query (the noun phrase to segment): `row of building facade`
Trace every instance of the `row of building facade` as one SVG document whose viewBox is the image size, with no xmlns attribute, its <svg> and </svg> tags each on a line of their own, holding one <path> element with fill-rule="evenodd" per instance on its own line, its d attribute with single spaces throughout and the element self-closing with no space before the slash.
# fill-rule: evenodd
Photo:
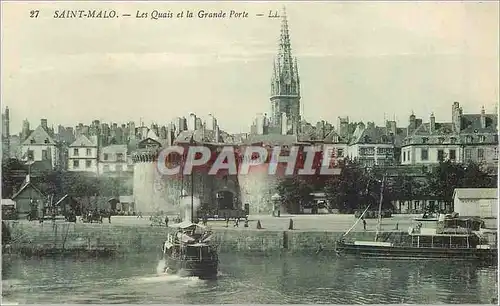
<svg viewBox="0 0 500 306">
<path fill-rule="evenodd" d="M 116 176 L 133 175 L 134 197 L 138 211 L 152 211 L 153 207 L 163 208 L 178 202 L 184 188 L 189 190 L 190 180 L 162 182 L 151 163 L 155 162 L 160 148 L 177 144 L 189 146 L 193 143 L 206 145 L 215 151 L 226 145 L 237 147 L 252 145 L 268 147 L 281 146 L 283 152 L 295 145 L 333 148 L 332 157 L 338 161 L 348 157 L 367 167 L 394 167 L 400 170 L 433 166 L 444 160 L 449 160 L 459 163 L 475 162 L 496 173 L 498 162 L 498 115 L 478 108 L 478 112 L 464 113 L 458 102 L 451 103 L 451 120 L 437 121 L 432 113 L 428 118 L 418 118 L 412 113 L 406 123 L 399 126 L 395 120 L 389 120 L 379 127 L 375 123 L 350 122 L 348 117 L 339 117 L 336 125 L 322 120 L 314 125 L 303 120 L 300 113 L 301 107 L 300 82 L 297 59 L 292 56 L 288 21 L 284 11 L 281 25 L 279 49 L 272 68 L 270 104 L 271 114 L 259 114 L 251 126 L 249 133 L 231 135 L 221 130 L 215 117 L 209 114 L 204 120 L 193 113 L 162 126 L 153 123 L 149 128 L 142 123 L 108 124 L 95 120 L 89 125 L 79 124 L 74 128 L 58 127 L 57 132 L 43 118 L 35 130 L 30 130 L 29 123 L 25 120 L 20 135 L 10 135 L 9 109 L 3 114 L 2 139 L 4 157 L 16 157 L 25 161 L 49 161 L 52 168 L 98 175 Z M 203 174 L 192 181 L 202 202 L 213 203 L 221 190 L 232 193 L 235 203 L 250 202 L 252 212 L 266 211 L 269 207 L 270 198 L 275 192 L 276 181 L 262 176 L 211 178 Z M 153 193 L 152 188 L 161 185 L 157 189 Z"/>
</svg>

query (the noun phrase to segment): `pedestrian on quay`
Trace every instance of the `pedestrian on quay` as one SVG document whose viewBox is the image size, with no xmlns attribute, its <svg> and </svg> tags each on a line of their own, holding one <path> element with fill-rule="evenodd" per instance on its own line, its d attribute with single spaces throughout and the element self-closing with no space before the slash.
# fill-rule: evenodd
<svg viewBox="0 0 500 306">
<path fill-rule="evenodd" d="M 169 219 L 167 215 L 165 217 L 165 221 L 164 219 L 166 227 L 168 227 Z"/>
<path fill-rule="evenodd" d="M 362 221 L 363 219 L 363 227 L 366 232 L 366 227 L 367 223 L 365 219 L 363 217 Z"/>
<path fill-rule="evenodd" d="M 112 213 L 110 210 L 108 213 L 108 219 L 109 223 L 111 223 L 111 219 Z"/>
</svg>

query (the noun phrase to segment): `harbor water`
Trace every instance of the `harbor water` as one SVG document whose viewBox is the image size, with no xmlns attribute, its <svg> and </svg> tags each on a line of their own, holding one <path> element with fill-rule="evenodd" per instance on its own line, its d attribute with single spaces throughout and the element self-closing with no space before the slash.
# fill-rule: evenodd
<svg viewBox="0 0 500 306">
<path fill-rule="evenodd" d="M 269 256 L 230 254 L 220 254 L 220 274 L 217 280 L 207 281 L 157 273 L 158 259 L 153 255 L 141 254 L 124 258 L 106 259 L 86 259 L 58 258 L 28 259 L 13 257 L 4 257 L 2 271 L 3 302 L 33 303 L 174 303 L 218 304 L 223 303 L 281 303 L 381 304 L 418 303 L 432 304 L 436 303 L 487 304 L 497 302 L 497 267 L 482 267 L 471 263 L 440 261 L 398 261 L 339 258 L 329 255 L 281 255 Z"/>
</svg>

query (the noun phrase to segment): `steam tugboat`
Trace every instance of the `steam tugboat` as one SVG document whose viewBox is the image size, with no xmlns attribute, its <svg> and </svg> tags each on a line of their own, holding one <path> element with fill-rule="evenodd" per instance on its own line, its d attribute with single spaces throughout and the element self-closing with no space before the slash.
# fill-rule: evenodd
<svg viewBox="0 0 500 306">
<path fill-rule="evenodd" d="M 440 214 L 436 217 L 425 217 L 415 219 L 406 236 L 399 242 L 379 241 L 380 215 L 374 242 L 363 240 L 346 241 L 345 237 L 366 212 L 368 207 L 353 226 L 336 243 L 335 247 L 337 254 L 350 254 L 362 257 L 376 257 L 390 259 L 443 259 L 466 260 L 486 264 L 496 265 L 498 258 L 498 247 L 496 230 L 489 230 L 485 228 L 484 221 L 479 218 L 468 218 L 460 217 L 456 214 L 448 215 Z"/>
<path fill-rule="evenodd" d="M 171 226 L 178 229 L 175 234 L 169 234 L 163 245 L 162 251 L 165 264 L 164 271 L 167 273 L 175 274 L 179 273 L 182 276 L 193 276 L 202 279 L 213 279 L 217 277 L 219 260 L 216 247 L 209 242 L 213 234 L 204 226 L 189 222 L 184 222 L 177 224 Z"/>
</svg>

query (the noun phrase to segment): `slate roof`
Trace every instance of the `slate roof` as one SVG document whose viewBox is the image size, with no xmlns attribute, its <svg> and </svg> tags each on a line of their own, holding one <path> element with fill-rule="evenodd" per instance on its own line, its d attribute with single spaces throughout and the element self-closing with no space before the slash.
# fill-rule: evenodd
<svg viewBox="0 0 500 306">
<path fill-rule="evenodd" d="M 481 114 L 466 114 L 461 116 L 461 133 L 497 133 L 498 116 L 494 114 L 485 114 L 485 119 L 486 127 L 482 129 L 481 122 Z"/>
<path fill-rule="evenodd" d="M 244 143 L 248 145 L 252 144 L 273 145 L 290 145 L 295 144 L 298 142 L 297 137 L 296 135 L 290 135 L 272 134 L 268 134 L 266 135 L 249 135 L 248 139 L 244 142 Z"/>
<path fill-rule="evenodd" d="M 498 189 L 496 188 L 455 188 L 454 193 L 454 198 L 456 197 L 460 199 L 498 199 Z"/>
<path fill-rule="evenodd" d="M 71 143 L 69 147 L 97 147 L 97 144 L 95 144 L 88 138 L 85 135 L 81 134 L 80 134 L 73 143 Z"/>
<path fill-rule="evenodd" d="M 48 144 L 55 145 L 55 142 L 53 138 L 49 135 L 48 131 L 44 129 L 40 124 L 26 139 L 23 143 L 23 145 L 28 145 L 39 144 L 46 145 Z"/>
<path fill-rule="evenodd" d="M 200 129 L 193 131 L 188 131 L 188 130 L 180 132 L 174 141 L 174 143 L 186 143 L 190 142 L 192 136 L 195 142 L 204 143 L 226 143 L 226 139 L 228 140 L 233 137 L 227 133 L 219 130 L 219 136 L 216 140 L 217 133 L 213 130 L 207 130 Z"/>
<path fill-rule="evenodd" d="M 29 181 L 25 181 L 19 190 L 12 196 L 12 200 L 15 200 L 24 190 L 30 186 L 37 192 L 44 197 L 45 197 L 44 193 L 40 191 L 40 189 L 35 186 L 30 179 Z"/>
<path fill-rule="evenodd" d="M 430 127 L 430 123 L 423 123 L 413 132 L 412 136 L 429 136 L 446 135 L 450 135 L 454 133 L 453 130 L 453 124 L 451 123 L 435 123 L 435 130 L 431 134 Z"/>
<path fill-rule="evenodd" d="M 127 149 L 128 153 L 130 153 L 134 151 L 138 148 L 139 140 L 138 140 L 135 138 L 132 139 L 131 138 L 127 144 Z"/>
<path fill-rule="evenodd" d="M 349 141 L 349 137 L 344 137 L 340 136 L 338 132 L 335 130 L 333 130 L 329 132 L 323 140 L 326 143 L 336 143 L 347 144 Z"/>
<path fill-rule="evenodd" d="M 110 146 L 103 147 L 101 150 L 102 153 L 109 154 L 118 153 L 122 153 L 127 151 L 127 145 L 108 145 Z"/>
<path fill-rule="evenodd" d="M 394 138 L 387 134 L 387 128 L 383 127 L 378 127 L 368 123 L 368 126 L 360 125 L 359 124 L 354 134 L 350 144 L 392 144 Z"/>
<path fill-rule="evenodd" d="M 146 135 L 145 139 L 149 138 L 155 140 L 155 141 L 159 141 L 159 138 L 155 131 L 153 129 L 149 129 Z"/>
</svg>

